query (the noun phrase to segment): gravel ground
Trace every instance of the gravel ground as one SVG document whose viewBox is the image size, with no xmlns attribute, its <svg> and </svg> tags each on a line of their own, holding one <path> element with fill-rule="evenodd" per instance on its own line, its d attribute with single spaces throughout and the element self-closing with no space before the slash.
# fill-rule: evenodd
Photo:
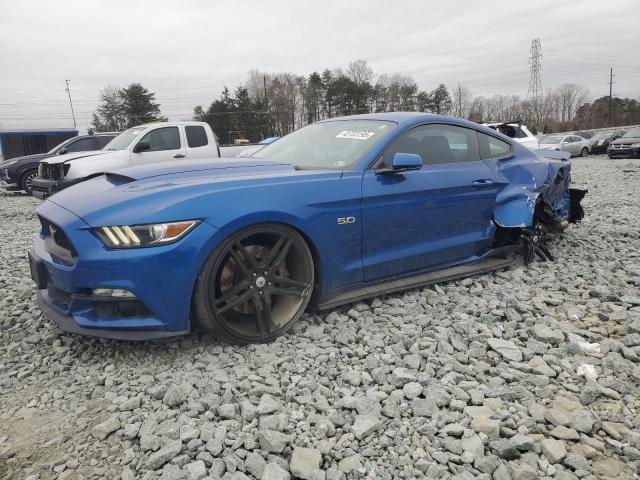
<svg viewBox="0 0 640 480">
<path fill-rule="evenodd" d="M 350 478 L 561 479 L 640 478 L 640 269 L 640 161 L 595 157 L 574 160 L 574 183 L 590 190 L 584 202 L 588 217 L 551 245 L 557 260 L 388 296 L 306 318 L 291 332 L 270 345 L 233 347 L 202 334 L 162 342 L 124 343 L 61 334 L 37 310 L 25 253 L 37 228 L 34 198 L 14 195 L 0 196 L 0 218 L 3 232 L 0 249 L 0 479 L 100 478 L 191 479 L 339 479 Z"/>
</svg>

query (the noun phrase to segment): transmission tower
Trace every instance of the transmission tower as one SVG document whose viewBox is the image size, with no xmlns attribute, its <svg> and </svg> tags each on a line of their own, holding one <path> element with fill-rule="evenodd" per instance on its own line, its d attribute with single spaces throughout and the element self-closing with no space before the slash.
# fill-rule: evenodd
<svg viewBox="0 0 640 480">
<path fill-rule="evenodd" d="M 542 85 L 541 74 L 542 60 L 541 43 L 540 38 L 535 38 L 532 42 L 530 50 L 529 65 L 530 63 L 530 76 L 528 92 L 528 97 L 537 101 L 542 95 Z"/>
</svg>

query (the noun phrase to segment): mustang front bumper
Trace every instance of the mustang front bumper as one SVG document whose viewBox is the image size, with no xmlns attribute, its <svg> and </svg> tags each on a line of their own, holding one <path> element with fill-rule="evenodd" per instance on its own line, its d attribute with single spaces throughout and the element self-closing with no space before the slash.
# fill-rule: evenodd
<svg viewBox="0 0 640 480">
<path fill-rule="evenodd" d="M 107 249 L 84 221 L 67 210 L 50 201 L 45 201 L 38 209 L 44 231 L 36 238 L 29 256 L 32 277 L 38 288 L 38 303 L 44 314 L 64 331 L 94 336 L 126 340 L 142 340 L 188 334 L 190 327 L 190 308 L 192 292 L 199 270 L 209 251 L 211 239 L 215 237 L 216 229 L 203 222 L 181 240 L 173 244 L 155 247 L 131 249 Z M 130 293 L 129 297 L 96 295 L 95 289 L 123 290 Z M 45 225 L 53 225 L 56 235 L 47 235 Z"/>
</svg>

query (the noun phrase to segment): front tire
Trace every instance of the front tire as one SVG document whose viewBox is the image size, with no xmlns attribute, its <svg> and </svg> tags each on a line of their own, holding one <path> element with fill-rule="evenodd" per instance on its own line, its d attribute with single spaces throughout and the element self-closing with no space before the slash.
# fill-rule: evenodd
<svg viewBox="0 0 640 480">
<path fill-rule="evenodd" d="M 246 228 L 230 236 L 209 256 L 197 280 L 193 298 L 193 310 L 196 321 L 206 329 L 213 331 L 216 335 L 232 343 L 242 344 L 270 342 L 281 335 L 294 325 L 302 315 L 310 300 L 314 284 L 314 263 L 309 247 L 301 235 L 292 228 L 277 224 L 261 224 Z"/>
<path fill-rule="evenodd" d="M 20 182 L 21 187 L 26 193 L 30 195 L 32 194 L 33 180 L 37 174 L 37 170 L 29 170 L 22 174 Z"/>
</svg>

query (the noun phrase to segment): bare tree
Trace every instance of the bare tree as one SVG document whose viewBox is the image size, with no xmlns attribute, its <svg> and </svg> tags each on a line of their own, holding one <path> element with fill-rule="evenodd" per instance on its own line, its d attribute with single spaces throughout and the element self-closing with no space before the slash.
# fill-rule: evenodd
<svg viewBox="0 0 640 480">
<path fill-rule="evenodd" d="M 358 59 L 348 64 L 346 72 L 347 76 L 358 85 L 362 85 L 367 83 L 371 83 L 373 76 L 373 70 L 369 66 L 366 60 L 362 59 Z"/>
<path fill-rule="evenodd" d="M 452 90 L 451 96 L 452 98 L 452 115 L 461 118 L 468 118 L 470 113 L 472 98 L 472 92 L 466 87 L 458 83 Z"/>
</svg>

